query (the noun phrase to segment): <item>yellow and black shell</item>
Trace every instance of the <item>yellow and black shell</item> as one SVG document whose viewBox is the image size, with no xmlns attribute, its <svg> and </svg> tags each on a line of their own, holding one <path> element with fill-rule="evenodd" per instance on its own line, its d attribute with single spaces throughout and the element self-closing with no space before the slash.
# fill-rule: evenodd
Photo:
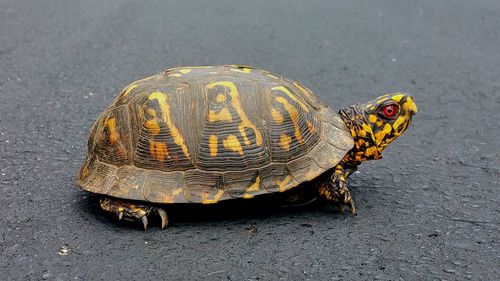
<svg viewBox="0 0 500 281">
<path fill-rule="evenodd" d="M 313 179 L 336 165 L 353 146 L 353 139 L 340 117 L 322 102 L 307 88 L 296 82 L 269 72 L 244 66 L 229 65 L 225 66 L 190 67 L 174 68 L 130 84 L 100 116 L 91 129 L 88 145 L 88 155 L 78 175 L 77 184 L 86 191 L 120 198 L 159 203 L 211 203 L 234 198 L 251 198 L 257 195 L 288 190 Z"/>
</svg>

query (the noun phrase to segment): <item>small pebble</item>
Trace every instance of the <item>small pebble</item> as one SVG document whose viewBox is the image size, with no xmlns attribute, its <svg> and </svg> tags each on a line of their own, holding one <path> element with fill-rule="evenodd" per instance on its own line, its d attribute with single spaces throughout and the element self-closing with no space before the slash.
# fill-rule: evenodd
<svg viewBox="0 0 500 281">
<path fill-rule="evenodd" d="M 69 255 L 72 251 L 73 250 L 69 247 L 70 246 L 66 244 L 64 245 L 63 245 L 58 253 L 61 256 L 65 256 Z"/>
</svg>

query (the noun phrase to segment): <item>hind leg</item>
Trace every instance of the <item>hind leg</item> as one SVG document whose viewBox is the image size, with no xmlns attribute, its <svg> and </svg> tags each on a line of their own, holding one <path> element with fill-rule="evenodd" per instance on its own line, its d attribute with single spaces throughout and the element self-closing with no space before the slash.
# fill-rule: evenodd
<svg viewBox="0 0 500 281">
<path fill-rule="evenodd" d="M 130 201 L 119 199 L 107 197 L 99 197 L 99 203 L 100 207 L 105 211 L 116 214 L 119 220 L 125 219 L 127 220 L 138 221 L 138 220 L 142 221 L 145 230 L 147 229 L 148 221 L 147 217 L 154 213 L 160 217 L 161 221 L 161 229 L 164 229 L 168 224 L 168 216 L 164 209 L 157 207 L 140 204 Z"/>
</svg>

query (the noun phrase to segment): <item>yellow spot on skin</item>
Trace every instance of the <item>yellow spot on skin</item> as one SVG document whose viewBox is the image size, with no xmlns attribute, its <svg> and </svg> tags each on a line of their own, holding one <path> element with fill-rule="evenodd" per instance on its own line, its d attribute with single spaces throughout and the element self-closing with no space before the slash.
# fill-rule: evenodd
<svg viewBox="0 0 500 281">
<path fill-rule="evenodd" d="M 387 100 L 386 98 L 379 98 L 381 99 L 377 100 L 377 104 L 379 104 Z"/>
<path fill-rule="evenodd" d="M 373 123 L 377 122 L 378 118 L 373 114 L 371 114 L 368 116 L 368 120 L 372 123 Z"/>
<path fill-rule="evenodd" d="M 266 74 L 267 76 L 272 78 L 277 79 L 279 80 L 280 79 L 276 76 L 270 74 Z"/>
<path fill-rule="evenodd" d="M 279 124 L 283 123 L 284 119 L 284 118 L 279 111 L 273 108 L 271 114 L 272 112 L 272 116 L 275 122 Z"/>
<path fill-rule="evenodd" d="M 300 131 L 299 120 L 298 121 L 299 115 L 298 117 L 299 113 L 298 110 L 288 102 L 285 98 L 281 97 L 277 96 L 279 97 L 275 97 L 276 102 L 282 103 L 285 108 L 289 114 L 291 118 L 292 122 L 294 126 L 295 136 L 300 143 L 304 142 L 303 141 L 302 135 Z"/>
<path fill-rule="evenodd" d="M 413 111 L 414 114 L 418 113 L 418 110 L 416 105 L 411 97 L 407 97 L 407 98 L 404 104 L 403 105 L 403 109 L 408 112 L 409 111 Z"/>
<path fill-rule="evenodd" d="M 222 189 L 217 192 L 212 199 L 208 198 L 208 195 L 206 194 L 202 194 L 201 203 L 204 204 L 212 204 L 217 203 L 224 194 L 226 192 Z"/>
<path fill-rule="evenodd" d="M 370 107 L 370 111 L 371 109 L 372 111 L 376 109 L 376 108 L 377 107 L 374 106 Z"/>
<path fill-rule="evenodd" d="M 192 69 L 180 69 L 179 72 L 183 74 L 186 74 L 192 71 Z"/>
<path fill-rule="evenodd" d="M 282 180 L 278 180 L 277 183 L 279 190 L 279 192 L 282 192 L 287 190 L 288 189 L 289 189 L 288 185 L 292 179 L 290 175 L 288 175 Z"/>
<path fill-rule="evenodd" d="M 366 131 L 364 130 L 360 130 L 359 132 L 359 136 L 362 137 L 366 137 Z"/>
<path fill-rule="evenodd" d="M 392 129 L 391 125 L 390 124 L 386 124 L 383 129 L 384 130 L 378 131 L 380 132 L 375 133 L 375 137 L 377 145 L 380 145 L 386 136 L 387 135 L 391 133 Z"/>
<path fill-rule="evenodd" d="M 239 93 L 235 84 L 229 81 L 217 81 L 219 82 L 214 82 L 207 85 L 207 89 L 211 89 L 217 86 L 223 86 L 229 89 L 229 94 L 231 97 L 231 104 L 236 111 L 241 120 L 239 127 L 239 131 L 243 138 L 246 145 L 250 145 L 250 142 L 246 134 L 245 128 L 251 128 L 254 132 L 256 141 L 256 145 L 261 146 L 262 144 L 262 136 L 261 132 L 257 129 L 256 125 L 251 122 L 244 111 L 241 105 L 239 98 Z"/>
<path fill-rule="evenodd" d="M 377 127 L 381 127 L 384 123 L 381 119 L 380 121 L 377 121 L 376 125 Z"/>
<path fill-rule="evenodd" d="M 170 77 L 180 77 L 183 75 L 179 73 L 173 73 L 168 75 Z"/>
<path fill-rule="evenodd" d="M 218 137 L 215 135 L 210 135 L 209 138 L 209 142 L 210 156 L 213 157 L 217 156 L 218 141 Z"/>
<path fill-rule="evenodd" d="M 208 118 L 209 122 L 223 121 L 232 121 L 232 117 L 228 109 L 229 108 L 222 108 L 218 113 L 212 110 L 209 111 L 209 113 Z"/>
<path fill-rule="evenodd" d="M 109 141 L 114 144 L 115 144 L 120 141 L 120 136 L 116 127 L 116 118 L 114 117 L 110 117 L 112 118 L 108 118 L 106 123 L 109 131 Z"/>
<path fill-rule="evenodd" d="M 390 134 L 390 133 L 392 130 L 392 126 L 390 124 L 386 124 L 383 129 L 383 130 L 386 134 Z"/>
<path fill-rule="evenodd" d="M 399 95 L 395 95 L 391 98 L 395 101 L 398 102 L 400 102 L 400 100 L 405 96 L 402 94 L 397 94 Z"/>
<path fill-rule="evenodd" d="M 370 126 L 364 123 L 363 122 L 362 127 L 365 132 L 372 132 L 372 130 Z"/>
<path fill-rule="evenodd" d="M 183 189 L 181 188 L 177 188 L 179 189 L 175 189 L 173 192 L 174 197 L 175 196 L 180 195 L 183 191 Z"/>
<path fill-rule="evenodd" d="M 290 149 L 291 137 L 287 135 L 284 133 L 283 132 L 280 136 L 280 145 L 284 150 L 288 151 Z"/>
<path fill-rule="evenodd" d="M 222 94 L 218 94 L 216 97 L 216 101 L 219 103 L 221 103 L 225 101 L 226 100 L 226 96 Z"/>
<path fill-rule="evenodd" d="M 309 110 L 307 106 L 299 100 L 298 100 L 296 96 L 291 93 L 286 87 L 282 86 L 275 86 L 277 87 L 272 87 L 271 90 L 280 91 L 284 93 L 297 103 L 298 103 L 303 110 L 307 112 L 309 112 Z"/>
<path fill-rule="evenodd" d="M 357 133 L 355 129 L 351 129 L 351 134 L 353 137 L 357 137 Z"/>
<path fill-rule="evenodd" d="M 154 92 L 149 95 L 149 100 L 157 100 L 161 110 L 161 116 L 163 120 L 167 126 L 170 130 L 170 135 L 172 136 L 173 140 L 176 145 L 180 146 L 185 156 L 189 159 L 190 155 L 188 149 L 182 136 L 180 132 L 173 122 L 170 113 L 170 107 L 167 101 L 169 97 L 165 94 L 160 92 Z"/>
<path fill-rule="evenodd" d="M 232 151 L 237 152 L 242 156 L 244 155 L 244 153 L 241 145 L 238 139 L 235 135 L 230 135 L 225 139 L 223 141 L 223 146 L 227 149 Z"/>
<path fill-rule="evenodd" d="M 367 148 L 365 153 L 367 157 L 368 157 L 376 155 L 377 151 L 378 152 L 376 147 L 374 146 L 370 147 Z"/>
<path fill-rule="evenodd" d="M 151 156 L 157 160 L 162 161 L 166 160 L 168 157 L 168 151 L 167 147 L 165 143 L 153 140 L 151 141 L 150 142 L 150 152 Z"/>
<path fill-rule="evenodd" d="M 365 141 L 363 139 L 359 139 L 359 141 L 358 139 L 356 143 L 357 147 L 358 148 L 363 147 L 365 145 Z"/>
<path fill-rule="evenodd" d="M 127 87 L 124 91 L 122 95 L 123 97 L 127 97 L 130 92 L 137 87 L 138 87 L 138 84 L 131 84 L 131 85 Z"/>
<path fill-rule="evenodd" d="M 404 116 L 401 116 L 397 118 L 393 125 L 394 130 L 397 130 L 401 124 L 402 124 L 408 119 Z"/>
<path fill-rule="evenodd" d="M 386 133 L 383 131 L 377 131 L 379 132 L 375 133 L 376 144 L 379 145 L 380 145 L 383 140 L 385 137 Z"/>
</svg>

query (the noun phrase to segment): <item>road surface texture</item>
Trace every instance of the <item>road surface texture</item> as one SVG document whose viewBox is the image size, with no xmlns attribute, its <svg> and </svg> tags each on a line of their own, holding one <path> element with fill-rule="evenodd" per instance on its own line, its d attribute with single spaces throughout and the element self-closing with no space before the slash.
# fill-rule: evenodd
<svg viewBox="0 0 500 281">
<path fill-rule="evenodd" d="M 496 0 L 398 1 L 307 1 L 303 0 L 259 1 L 152 1 L 145 4 L 140 1 L 55 0 L 51 2 L 4 0 L 0 2 L 0 223 L 0 280 L 131 280 L 135 279 L 210 280 L 499 280 L 500 272 L 500 192 L 500 2 Z M 314 204 L 300 208 L 271 208 L 265 205 L 194 208 L 172 213 L 173 225 L 164 232 L 153 226 L 146 233 L 136 225 L 121 225 L 97 210 L 86 193 L 76 189 L 75 176 L 85 156 L 88 131 L 94 120 L 127 83 L 175 65 L 244 64 L 266 69 L 302 82 L 332 107 L 337 108 L 368 100 L 383 93 L 403 90 L 413 94 L 420 110 L 409 130 L 384 153 L 384 159 L 363 165 L 350 181 L 358 209 L 355 217 Z"/>
</svg>

